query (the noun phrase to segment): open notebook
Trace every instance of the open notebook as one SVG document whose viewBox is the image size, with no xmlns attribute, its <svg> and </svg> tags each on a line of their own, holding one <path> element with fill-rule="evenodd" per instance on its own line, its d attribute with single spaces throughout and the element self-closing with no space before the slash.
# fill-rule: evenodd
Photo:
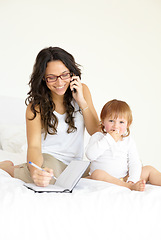
<svg viewBox="0 0 161 240">
<path fill-rule="evenodd" d="M 37 186 L 33 183 L 25 183 L 24 185 L 28 188 L 36 192 L 72 192 L 73 189 L 76 185 L 87 168 L 89 166 L 90 162 L 88 161 L 79 161 L 74 160 L 69 163 L 69 164 L 65 169 L 60 175 L 57 179 L 54 185 L 49 185 L 46 187 L 41 187 Z"/>
</svg>

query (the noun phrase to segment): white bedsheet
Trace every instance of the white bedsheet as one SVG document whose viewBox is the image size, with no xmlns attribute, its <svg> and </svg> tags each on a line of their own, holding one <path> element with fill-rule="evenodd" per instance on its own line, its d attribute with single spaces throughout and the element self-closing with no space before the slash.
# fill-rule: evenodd
<svg viewBox="0 0 161 240">
<path fill-rule="evenodd" d="M 0 170 L 0 240 L 86 240 L 161 240 L 161 187 L 146 185 L 145 192 L 130 191 L 129 189 L 103 182 L 86 179 L 81 179 L 72 193 L 35 193 L 23 186 L 23 182 L 17 179 L 12 178 L 2 170 Z M 0 126 L 0 162 L 6 159 L 11 160 L 17 165 L 26 161 L 26 148 L 25 125 L 23 125 L 25 121 L 25 107 L 24 102 L 20 99 L 7 98 L 0 96 L 0 107 L 1 111 Z M 8 113 L 5 109 L 9 109 Z M 12 115 L 12 123 L 10 117 Z"/>
<path fill-rule="evenodd" d="M 83 239 L 88 240 L 97 239 L 102 240 L 106 239 L 113 240 L 133 240 L 148 239 L 161 240 L 161 187 L 149 185 L 146 185 L 145 192 L 141 192 L 131 191 L 126 188 L 103 182 L 86 179 L 81 179 L 73 191 L 73 193 L 35 193 L 23 186 L 23 181 L 14 179 L 2 170 L 0 170 L 0 240 L 7 240 L 13 239 L 17 240 L 36 239 L 55 240 L 70 240 Z"/>
<path fill-rule="evenodd" d="M 16 153 L 5 151 L 0 149 L 0 162 L 5 160 L 9 160 L 13 162 L 15 166 L 16 165 L 21 164 L 26 162 L 26 152 Z"/>
</svg>

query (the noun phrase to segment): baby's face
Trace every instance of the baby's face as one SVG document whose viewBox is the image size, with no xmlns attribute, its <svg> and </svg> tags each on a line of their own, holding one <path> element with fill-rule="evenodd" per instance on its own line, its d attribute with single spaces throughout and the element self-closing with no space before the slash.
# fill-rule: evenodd
<svg viewBox="0 0 161 240">
<path fill-rule="evenodd" d="M 119 117 L 117 119 L 113 117 L 106 117 L 103 122 L 103 124 L 107 133 L 111 131 L 117 131 L 117 134 L 118 132 L 120 136 L 124 134 L 126 132 L 127 128 L 127 120 L 125 118 L 117 116 Z"/>
</svg>

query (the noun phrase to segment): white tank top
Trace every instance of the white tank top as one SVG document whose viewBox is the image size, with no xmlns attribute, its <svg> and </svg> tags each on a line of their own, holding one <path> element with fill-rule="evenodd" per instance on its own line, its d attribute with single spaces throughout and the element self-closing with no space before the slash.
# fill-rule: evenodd
<svg viewBox="0 0 161 240">
<path fill-rule="evenodd" d="M 71 133 L 67 133 L 68 125 L 69 124 L 65 123 L 66 113 L 64 114 L 60 114 L 55 111 L 54 112 L 54 113 L 58 119 L 57 133 L 55 135 L 47 134 L 47 136 L 45 140 L 44 139 L 44 134 L 42 134 L 42 153 L 47 153 L 53 156 L 59 160 L 66 164 L 68 164 L 73 160 L 81 160 L 83 159 L 84 151 L 84 127 L 85 129 L 84 123 L 84 119 L 82 114 L 79 110 L 79 108 L 78 104 L 74 101 L 72 103 L 73 107 L 74 106 L 75 110 L 73 114 L 74 116 L 75 125 L 77 129 L 77 130 Z"/>
</svg>

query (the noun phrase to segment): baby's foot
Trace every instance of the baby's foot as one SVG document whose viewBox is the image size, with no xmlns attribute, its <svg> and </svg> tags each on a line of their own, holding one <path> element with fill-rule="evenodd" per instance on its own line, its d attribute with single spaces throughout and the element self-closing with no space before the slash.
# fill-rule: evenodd
<svg viewBox="0 0 161 240">
<path fill-rule="evenodd" d="M 141 180 L 137 182 L 133 184 L 132 183 L 130 188 L 131 190 L 140 191 L 144 191 L 145 189 L 145 180 Z"/>
</svg>

